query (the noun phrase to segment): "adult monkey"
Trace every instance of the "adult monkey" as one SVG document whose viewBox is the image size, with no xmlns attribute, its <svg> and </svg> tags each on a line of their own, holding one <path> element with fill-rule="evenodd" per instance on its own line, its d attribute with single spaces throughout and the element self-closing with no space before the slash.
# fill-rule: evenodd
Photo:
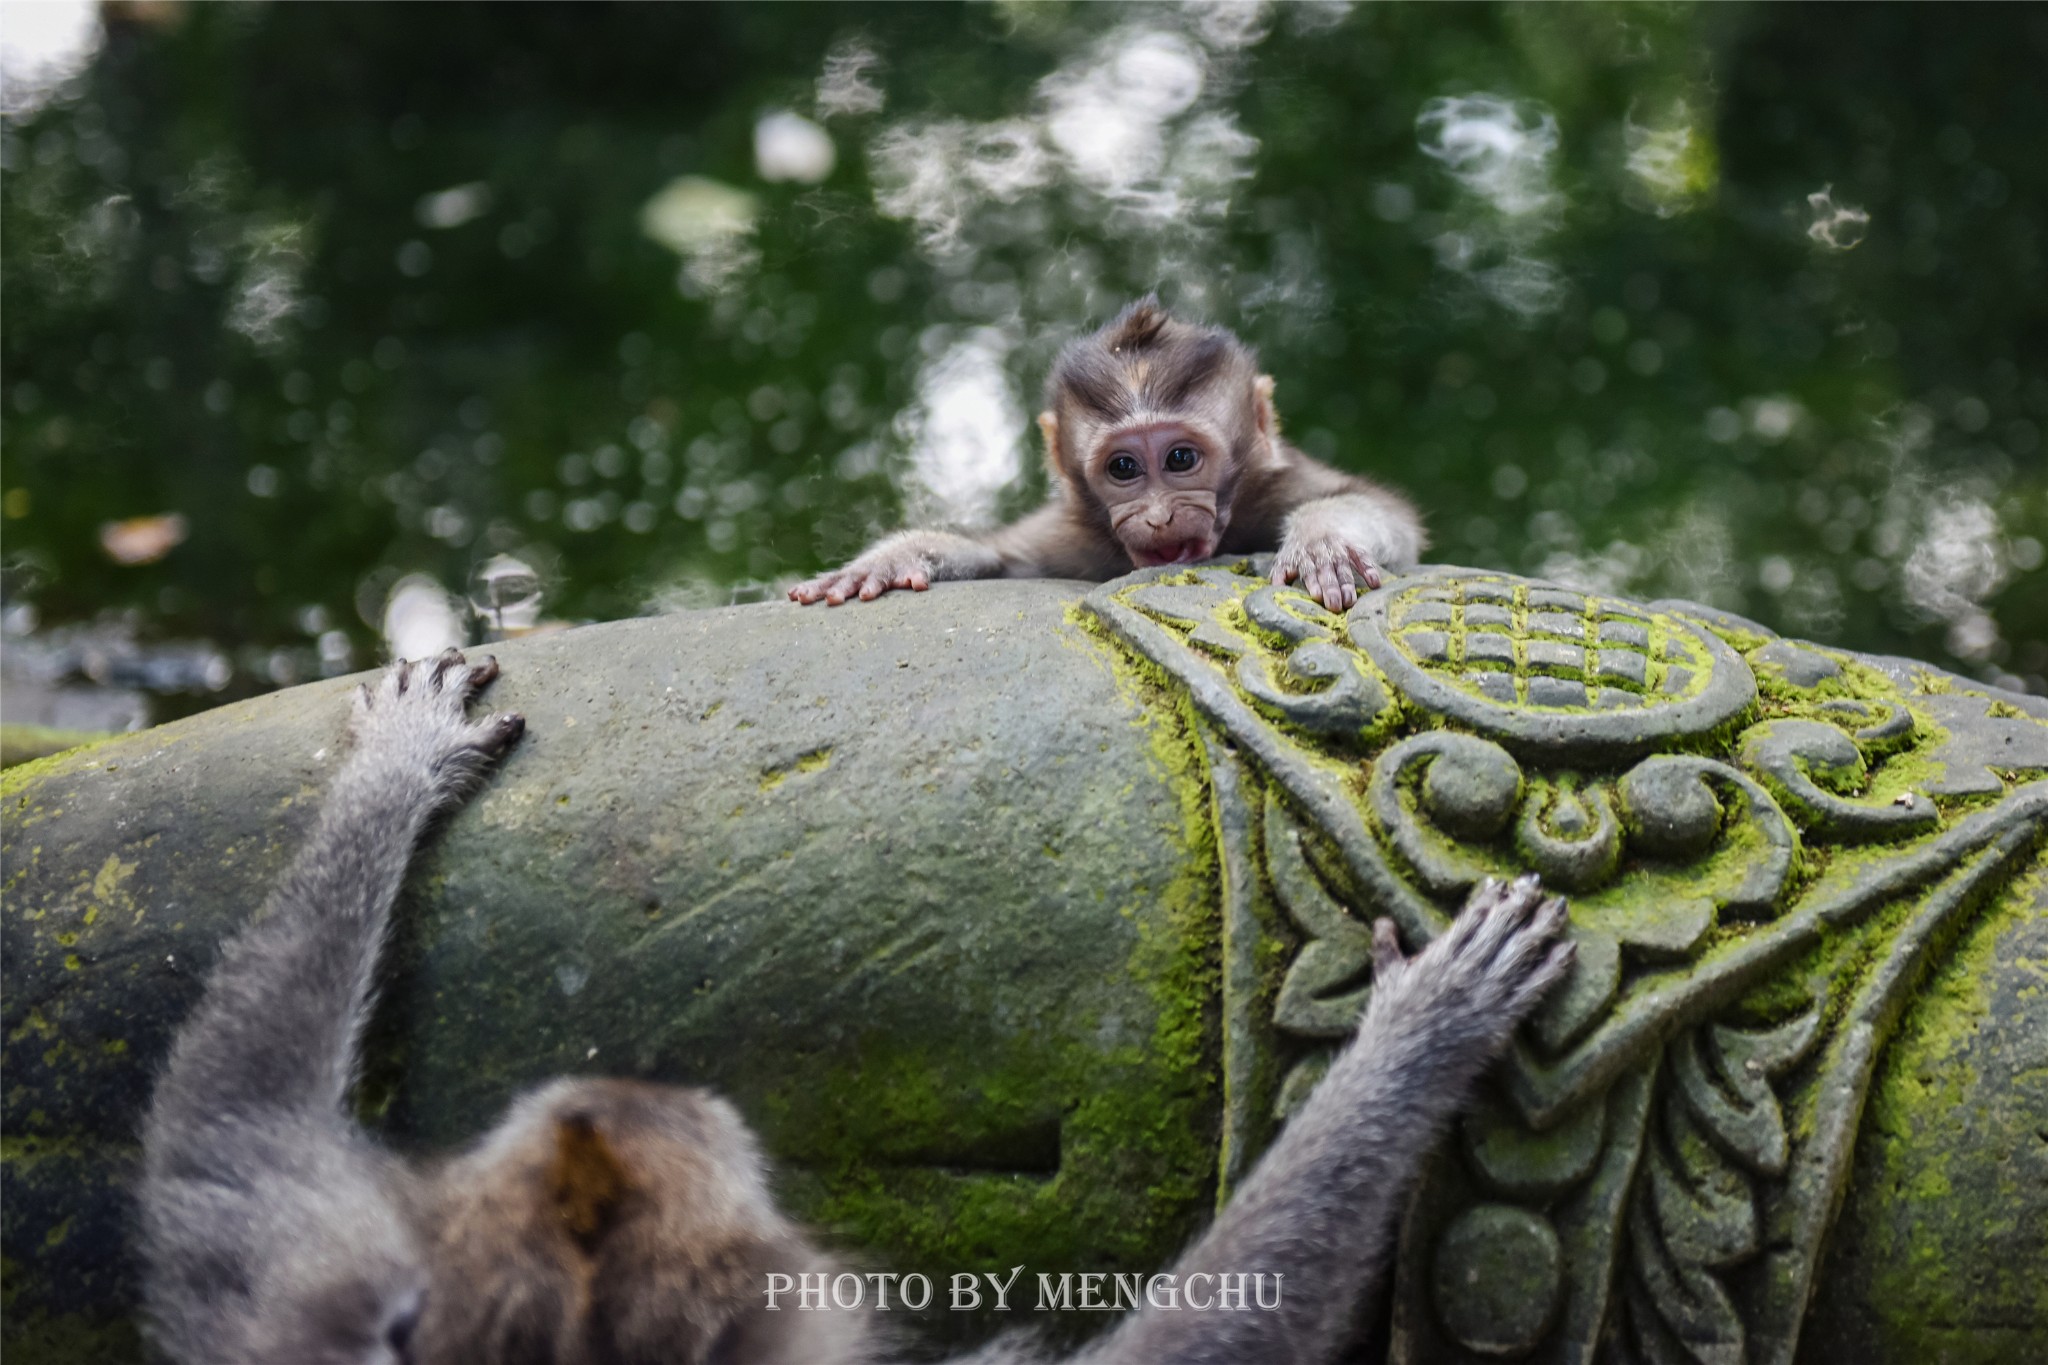
<svg viewBox="0 0 2048 1365">
<path fill-rule="evenodd" d="M 381 942 L 414 846 L 434 814 L 452 808 L 524 729 L 517 715 L 467 719 L 467 704 L 498 672 L 450 651 L 431 664 L 397 664 L 357 696 L 350 748 L 313 830 L 259 918 L 230 943 L 193 1017 L 180 1029 L 146 1123 L 141 1194 L 145 1295 L 155 1341 L 184 1365 L 872 1365 L 881 1347 L 865 1313 L 770 1310 L 768 1277 L 838 1272 L 839 1267 L 774 1207 L 755 1138 L 727 1103 L 702 1091 L 622 1080 L 559 1079 L 527 1095 L 471 1150 L 435 1167 L 415 1168 L 377 1144 L 347 1113 Z M 1071 1360 L 1099 1365 L 1323 1365 L 1336 1359 L 1387 1256 L 1395 1211 L 1422 1159 L 1479 1074 L 1570 961 L 1564 906 L 1525 880 L 1481 886 L 1453 925 L 1412 960 L 1403 958 L 1389 920 L 1374 925 L 1374 986 L 1359 1032 L 1217 1220 L 1174 1267 L 1177 1275 L 1280 1275 L 1274 1312 L 1137 1311 Z M 1005 1338 L 955 1364 L 1010 1365 L 1042 1360 L 1027 1343 Z"/>
<path fill-rule="evenodd" d="M 1099 331 L 1067 345 L 1052 367 L 1039 419 L 1052 491 L 1045 505 L 1012 524 L 978 536 L 921 528 L 892 533 L 843 567 L 794 586 L 788 596 L 799 603 L 867 601 L 893 589 L 925 590 L 934 581 L 1002 577 L 1067 577 L 1101 581 L 1139 567 L 1195 561 L 1216 555 L 1275 550 L 1273 582 L 1295 582 L 1332 612 L 1354 604 L 1359 584 L 1377 588 L 1384 573 L 1411 568 L 1428 542 L 1418 514 L 1406 497 L 1375 482 L 1323 465 L 1283 440 L 1273 402 L 1273 379 L 1259 373 L 1253 353 L 1229 330 L 1175 320 L 1148 294 Z"/>
</svg>

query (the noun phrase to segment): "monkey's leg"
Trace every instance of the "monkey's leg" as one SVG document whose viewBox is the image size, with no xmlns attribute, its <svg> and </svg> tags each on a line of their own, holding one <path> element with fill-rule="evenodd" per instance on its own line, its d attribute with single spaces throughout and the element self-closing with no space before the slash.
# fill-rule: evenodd
<svg viewBox="0 0 2048 1365">
<path fill-rule="evenodd" d="M 424 1276 L 399 1198 L 404 1169 L 356 1128 L 344 1109 L 371 996 L 378 949 L 415 844 L 433 815 L 459 801 L 524 728 L 516 714 L 468 720 L 466 703 L 497 674 L 494 659 L 472 666 L 451 650 L 430 664 L 395 664 L 376 685 L 359 688 L 350 725 L 354 745 L 341 766 L 310 837 L 255 922 L 228 944 L 198 1008 L 179 1032 L 146 1121 L 141 1199 L 146 1296 L 157 1337 L 175 1360 L 352 1359 L 355 1338 L 367 1349 L 408 1326 Z"/>
<path fill-rule="evenodd" d="M 1431 1147 L 1486 1065 L 1504 1049 L 1513 1030 L 1570 965 L 1572 948 L 1555 940 L 1566 922 L 1563 901 L 1542 899 L 1534 877 L 1505 886 L 1488 881 L 1474 892 L 1457 922 L 1412 960 L 1403 961 L 1389 920 L 1375 925 L 1375 981 L 1360 1030 L 1206 1235 L 1173 1268 L 1185 1293 L 1191 1275 L 1246 1275 L 1281 1276 L 1277 1311 L 1141 1311 L 1085 1358 L 1131 1365 L 1324 1365 L 1340 1351 L 1388 1257 L 1397 1209 Z M 1217 1280 L 1198 1291 L 1213 1297 Z"/>
</svg>

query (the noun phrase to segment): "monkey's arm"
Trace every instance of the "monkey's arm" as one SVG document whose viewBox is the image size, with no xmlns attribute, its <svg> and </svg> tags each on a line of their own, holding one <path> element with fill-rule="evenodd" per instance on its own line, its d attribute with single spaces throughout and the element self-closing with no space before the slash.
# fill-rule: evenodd
<svg viewBox="0 0 2048 1365">
<path fill-rule="evenodd" d="M 1129 569 L 1128 560 L 1104 549 L 1106 534 L 1096 535 L 1077 525 L 1065 503 L 1053 501 L 1009 525 L 979 536 L 925 529 L 900 531 L 884 538 L 848 564 L 790 588 L 788 597 L 806 605 L 822 600 L 833 607 L 855 598 L 866 602 L 894 589 L 925 591 L 933 582 L 995 577 L 1069 577 L 1100 580 Z"/>
<path fill-rule="evenodd" d="M 306 846 L 292 863 L 258 919 L 229 943 L 196 1011 L 180 1030 L 145 1124 L 142 1196 L 147 1295 L 164 1345 L 177 1360 L 239 1359 L 238 1349 L 256 1353 L 316 1307 L 302 1300 L 331 1288 L 335 1267 L 352 1267 L 367 1284 L 403 1286 L 416 1270 L 416 1252 L 389 1193 L 400 1168 L 356 1130 L 344 1108 L 386 924 L 416 842 L 434 813 L 456 802 L 524 727 L 515 714 L 468 721 L 465 705 L 498 672 L 494 660 L 472 667 L 451 650 L 430 664 L 399 664 L 356 695 L 352 741 Z M 375 1301 L 361 1305 L 363 1319 L 376 1326 Z"/>
<path fill-rule="evenodd" d="M 1284 464 L 1249 481 L 1225 548 L 1233 550 L 1278 547 L 1271 578 L 1277 585 L 1299 580 L 1302 588 L 1334 613 L 1347 610 L 1357 601 L 1357 584 L 1377 588 L 1387 572 L 1403 572 L 1415 564 L 1429 540 L 1417 510 L 1405 496 L 1372 480 L 1333 469 L 1288 446 Z"/>
<path fill-rule="evenodd" d="M 1388 1258 L 1397 1209 L 1425 1156 L 1486 1065 L 1504 1049 L 1513 1030 L 1569 967 L 1572 949 L 1555 941 L 1566 921 L 1562 901 L 1544 901 L 1533 876 L 1506 886 L 1488 882 L 1474 892 L 1460 918 L 1413 960 L 1403 961 L 1389 920 L 1375 924 L 1374 983 L 1359 1032 L 1203 1238 L 1173 1268 L 1184 1291 L 1192 1274 L 1281 1276 L 1277 1312 L 1156 1312 L 1146 1308 L 1084 1358 L 1102 1365 L 1321 1365 L 1337 1358 Z"/>
</svg>

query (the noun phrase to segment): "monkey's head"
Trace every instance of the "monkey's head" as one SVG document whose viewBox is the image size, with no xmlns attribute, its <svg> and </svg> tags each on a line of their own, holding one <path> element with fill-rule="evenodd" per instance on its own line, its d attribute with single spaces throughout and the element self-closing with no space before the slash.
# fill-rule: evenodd
<svg viewBox="0 0 2048 1365">
<path fill-rule="evenodd" d="M 753 1360 L 854 1360 L 861 1315 L 765 1311 L 767 1275 L 815 1273 L 832 1267 L 776 1209 L 754 1137 L 728 1103 L 708 1092 L 622 1080 L 558 1080 L 523 1098 L 482 1142 L 439 1174 L 433 1206 L 432 1284 L 418 1332 L 420 1365 L 741 1365 Z"/>
<path fill-rule="evenodd" d="M 1065 347 L 1048 377 L 1045 411 L 1039 417 L 1049 469 L 1079 510 L 1101 523 L 1138 567 L 1198 560 L 1214 555 L 1229 524 L 1232 499 L 1245 474 L 1280 459 L 1271 378 L 1259 374 L 1253 353 L 1227 330 L 1174 320 L 1150 295 L 1129 306 L 1104 328 Z"/>
<path fill-rule="evenodd" d="M 311 1365 L 414 1365 L 413 1341 L 424 1300 L 425 1277 L 416 1270 L 409 1280 L 389 1280 L 353 1273 L 294 1301 L 288 1311 L 266 1315 L 259 1320 L 257 1337 L 235 1361 L 240 1365 L 256 1365 L 285 1360 Z"/>
</svg>

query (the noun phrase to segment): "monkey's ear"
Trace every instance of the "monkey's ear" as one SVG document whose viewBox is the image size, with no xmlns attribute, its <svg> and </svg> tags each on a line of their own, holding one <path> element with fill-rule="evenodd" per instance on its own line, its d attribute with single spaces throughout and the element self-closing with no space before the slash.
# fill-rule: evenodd
<svg viewBox="0 0 2048 1365">
<path fill-rule="evenodd" d="M 1254 406 L 1258 428 L 1261 434 L 1270 438 L 1278 436 L 1278 423 L 1277 412 L 1273 402 L 1273 395 L 1276 387 L 1274 378 L 1267 374 L 1258 374 L 1254 381 Z"/>
<path fill-rule="evenodd" d="M 549 1185 L 554 1204 L 566 1230 L 587 1250 L 600 1239 L 613 1220 L 630 1187 L 627 1170 L 589 1115 L 577 1112 L 557 1121 L 555 1154 L 549 1170 Z"/>
<path fill-rule="evenodd" d="M 1044 458 L 1049 477 L 1056 483 L 1065 484 L 1070 477 L 1062 457 L 1059 436 L 1059 422 L 1056 412 L 1050 408 L 1040 413 L 1036 420 L 1044 445 Z"/>
<path fill-rule="evenodd" d="M 1275 381 L 1271 375 L 1260 374 L 1255 377 L 1253 388 L 1253 403 L 1257 432 L 1263 443 L 1268 461 L 1276 463 L 1281 462 L 1280 445 L 1280 425 L 1273 399 Z"/>
</svg>

